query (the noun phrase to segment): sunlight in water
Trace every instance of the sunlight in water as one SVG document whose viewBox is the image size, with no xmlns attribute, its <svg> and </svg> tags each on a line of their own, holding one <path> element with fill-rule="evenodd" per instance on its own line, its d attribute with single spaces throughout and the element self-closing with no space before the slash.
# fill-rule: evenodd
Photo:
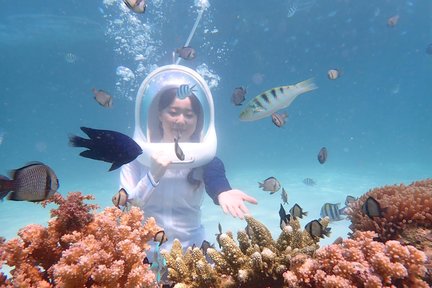
<svg viewBox="0 0 432 288">
<path fill-rule="evenodd" d="M 294 16 L 297 11 L 307 10 L 311 8 L 316 2 L 316 0 L 289 0 L 288 3 L 288 12 L 287 17 L 291 17 Z"/>
</svg>

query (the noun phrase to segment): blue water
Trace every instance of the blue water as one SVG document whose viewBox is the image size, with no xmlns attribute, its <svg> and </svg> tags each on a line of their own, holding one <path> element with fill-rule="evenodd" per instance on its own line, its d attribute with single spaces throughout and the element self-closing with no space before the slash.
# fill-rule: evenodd
<svg viewBox="0 0 432 288">
<path fill-rule="evenodd" d="M 390 184 L 407 183 L 432 176 L 432 55 L 425 54 L 425 49 L 432 40 L 432 3 L 428 1 L 344 1 L 317 1 L 308 9 L 300 10 L 288 18 L 289 1 L 238 1 L 211 1 L 191 42 L 198 55 L 195 60 L 181 64 L 207 71 L 215 102 L 219 157 L 224 161 L 231 185 L 259 199 L 259 206 L 248 206 L 253 216 L 267 225 L 276 237 L 279 233 L 279 218 L 280 193 L 271 195 L 260 190 L 257 183 L 271 176 L 277 177 L 289 195 L 289 207 L 297 203 L 310 213 L 302 225 L 319 216 L 320 207 L 326 202 L 344 202 L 346 195 L 359 196 L 374 187 Z M 132 14 L 118 1 L 76 1 L 21 2 L 3 1 L 0 16 L 0 175 L 31 161 L 43 161 L 55 170 L 61 182 L 60 192 L 78 191 L 95 195 L 101 208 L 111 205 L 111 198 L 118 188 L 118 171 L 108 172 L 109 164 L 78 157 L 80 150 L 68 147 L 68 133 L 80 134 L 79 126 L 115 130 L 132 136 L 134 124 L 134 99 L 140 83 L 154 67 L 172 63 L 171 52 L 185 43 L 197 15 L 197 8 L 192 1 L 149 1 L 147 12 L 143 15 Z M 247 86 L 247 100 L 274 86 L 293 84 L 314 76 L 319 89 L 301 96 L 288 108 L 289 117 L 284 128 L 276 128 L 268 118 L 254 122 L 239 122 L 240 108 L 232 105 L 230 98 L 234 87 Z M 15 236 L 19 228 L 31 223 L 46 224 L 50 211 L 32 203 L 4 201 L 0 205 L 0 235 L 9 239 Z M 220 221 L 224 231 L 242 229 L 246 223 L 227 216 L 207 198 L 204 203 L 203 218 L 211 243 Z M 109 91 L 114 97 L 113 109 L 105 109 L 95 103 L 91 91 L 93 87 Z M 339 236 L 347 236 L 349 221 L 332 222 L 332 236 L 320 242 L 327 245 Z M 315 157 L 322 146 L 326 146 L 329 152 L 328 162 L 321 166 Z M 343 76 L 333 81 L 327 79 L 327 71 L 333 68 L 341 69 Z M 119 67 L 127 67 L 134 75 L 134 79 L 117 73 Z M 401 16 L 395 27 L 387 27 L 387 19 L 395 15 Z M 318 184 L 312 187 L 303 184 L 302 179 L 313 178 Z"/>
</svg>

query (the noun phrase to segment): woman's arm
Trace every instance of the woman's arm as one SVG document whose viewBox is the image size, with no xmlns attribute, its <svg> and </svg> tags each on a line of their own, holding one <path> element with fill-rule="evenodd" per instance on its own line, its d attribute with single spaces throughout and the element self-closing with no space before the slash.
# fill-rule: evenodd
<svg viewBox="0 0 432 288">
<path fill-rule="evenodd" d="M 237 189 L 232 189 L 227 178 L 226 179 L 224 164 L 219 158 L 215 157 L 211 162 L 204 166 L 203 180 L 204 180 L 206 191 L 213 200 L 215 204 L 219 204 L 225 213 L 228 213 L 235 217 L 243 218 L 245 214 L 250 214 L 244 203 L 245 201 L 254 204 L 258 204 L 256 199 Z"/>
</svg>

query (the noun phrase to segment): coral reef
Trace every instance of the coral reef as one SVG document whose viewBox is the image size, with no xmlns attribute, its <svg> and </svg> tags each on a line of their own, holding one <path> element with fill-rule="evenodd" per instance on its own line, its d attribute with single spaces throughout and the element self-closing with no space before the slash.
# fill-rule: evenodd
<svg viewBox="0 0 432 288">
<path fill-rule="evenodd" d="M 4 265 L 11 267 L 11 278 L 7 278 L 5 274 L 1 273 L 0 278 L 0 286 L 7 287 L 155 287 L 155 275 L 143 261 L 146 256 L 145 250 L 149 248 L 147 242 L 151 240 L 157 231 L 161 230 L 156 224 L 154 219 L 150 218 L 143 224 L 143 214 L 140 209 L 133 207 L 129 212 L 125 213 L 114 207 L 110 207 L 95 215 L 96 205 L 85 204 L 84 200 L 94 199 L 91 195 L 82 196 L 80 192 L 73 192 L 65 200 L 60 194 L 56 194 L 42 205 L 52 202 L 60 206 L 51 211 L 51 218 L 47 227 L 34 224 L 22 228 L 18 233 L 19 238 L 15 238 L 8 241 L 0 240 L 0 268 Z"/>
<path fill-rule="evenodd" d="M 352 239 L 343 240 L 341 244 L 333 244 L 320 249 L 316 253 L 313 258 L 302 255 L 297 255 L 292 259 L 290 269 L 283 274 L 286 287 L 338 287 L 343 288 L 350 287 L 354 288 L 359 287 L 430 287 L 423 279 L 426 269 L 424 265 L 426 258 L 425 254 L 412 246 L 405 246 L 397 241 L 391 240 L 384 243 L 372 240 L 377 234 L 371 231 L 365 232 L 354 232 Z"/>
<path fill-rule="evenodd" d="M 374 188 L 363 195 L 356 201 L 350 204 L 347 213 L 352 223 L 350 227 L 353 231 L 373 231 L 377 233 L 377 240 L 384 242 L 388 240 L 397 240 L 403 244 L 412 245 L 426 253 L 428 259 L 427 264 L 428 270 L 427 277 L 429 283 L 432 283 L 432 178 L 420 181 L 416 181 L 409 185 L 396 185 Z M 376 199 L 384 210 L 383 217 L 376 217 L 370 218 L 362 212 L 362 205 L 370 195 Z"/>
<path fill-rule="evenodd" d="M 214 262 L 214 267 L 209 264 L 205 256 L 199 248 L 188 247 L 184 254 L 180 242 L 175 241 L 171 251 L 161 251 L 166 259 L 169 273 L 169 279 L 176 283 L 176 287 L 283 287 L 282 273 L 289 269 L 291 258 L 299 254 L 311 256 L 320 247 L 317 243 L 318 239 L 312 238 L 308 232 L 300 229 L 300 224 L 298 220 L 291 220 L 278 237 L 277 241 L 273 240 L 271 233 L 264 225 L 250 216 L 245 216 L 249 227 L 248 231 L 239 231 L 237 235 L 238 246 L 230 233 L 220 235 L 219 240 L 221 252 L 209 247 L 207 254 Z M 329 222 L 327 218 L 320 222 L 325 228 Z"/>
</svg>

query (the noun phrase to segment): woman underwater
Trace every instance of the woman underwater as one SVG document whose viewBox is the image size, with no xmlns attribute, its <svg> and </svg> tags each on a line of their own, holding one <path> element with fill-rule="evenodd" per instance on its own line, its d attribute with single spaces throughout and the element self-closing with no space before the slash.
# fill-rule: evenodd
<svg viewBox="0 0 432 288">
<path fill-rule="evenodd" d="M 168 239 L 164 248 L 170 248 L 174 239 L 178 239 L 184 247 L 195 245 L 199 247 L 205 238 L 205 232 L 201 222 L 201 210 L 204 194 L 204 188 L 215 204 L 220 205 L 224 212 L 240 218 L 249 213 L 244 201 L 257 205 L 256 199 L 237 189 L 232 189 L 225 175 L 225 170 L 222 161 L 209 151 L 206 156 L 210 156 L 209 161 L 198 167 L 192 167 L 174 164 L 172 154 L 175 146 L 174 139 L 178 139 L 178 146 L 184 147 L 191 143 L 201 145 L 203 134 L 204 120 L 205 116 L 201 101 L 195 94 L 204 93 L 209 90 L 203 79 L 197 74 L 200 79 L 194 94 L 190 88 L 189 94 L 184 97 L 179 97 L 180 86 L 187 86 L 172 83 L 164 80 L 170 78 L 170 69 L 165 69 L 162 76 L 158 78 L 158 88 L 151 92 L 153 98 L 147 116 L 147 138 L 135 130 L 134 140 L 144 147 L 148 142 L 157 147 L 159 145 L 160 149 L 153 149 L 149 158 L 148 164 L 144 164 L 139 158 L 122 167 L 120 178 L 120 184 L 129 194 L 128 201 L 133 205 L 139 206 L 143 210 L 146 217 L 154 217 L 158 225 L 163 228 Z M 180 67 L 180 74 L 188 74 L 190 69 L 179 65 L 171 65 L 176 69 Z M 155 81 L 151 80 L 147 86 L 152 86 Z M 186 155 L 194 153 L 192 148 Z M 195 87 L 195 84 L 188 87 Z M 199 89 L 204 85 L 204 89 Z"/>
</svg>

